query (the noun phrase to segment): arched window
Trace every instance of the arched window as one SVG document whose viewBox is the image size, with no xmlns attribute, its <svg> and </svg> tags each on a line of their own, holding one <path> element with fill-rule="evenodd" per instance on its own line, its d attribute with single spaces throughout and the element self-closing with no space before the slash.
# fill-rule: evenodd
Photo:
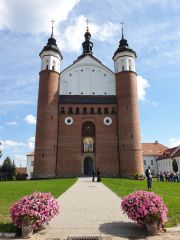
<svg viewBox="0 0 180 240">
<path fill-rule="evenodd" d="M 83 114 L 87 114 L 87 108 L 85 106 L 83 109 Z"/>
<path fill-rule="evenodd" d="M 77 106 L 76 110 L 76 114 L 77 114 L 81 113 L 79 112 L 79 108 Z"/>
<path fill-rule="evenodd" d="M 122 71 L 126 70 L 125 69 L 123 65 L 122 67 Z"/>
<path fill-rule="evenodd" d="M 98 114 L 101 114 L 101 109 L 102 108 L 98 107 Z"/>
<path fill-rule="evenodd" d="M 73 114 L 73 112 L 72 107 L 69 107 L 68 115 L 69 114 Z"/>
<path fill-rule="evenodd" d="M 110 113 L 115 114 L 115 109 L 116 108 L 112 107 L 112 112 Z"/>
<path fill-rule="evenodd" d="M 132 68 L 131 67 L 131 59 L 129 59 L 129 70 L 130 72 Z"/>
<path fill-rule="evenodd" d="M 92 106 L 90 109 L 90 114 L 94 114 L 94 108 Z"/>
<path fill-rule="evenodd" d="M 54 59 L 53 62 L 52 70 L 55 70 L 56 66 L 56 63 Z"/>
<path fill-rule="evenodd" d="M 87 138 L 84 138 L 83 142 L 84 150 L 83 148 L 84 152 L 93 152 L 93 146 L 94 142 L 93 138 L 89 137 L 85 137 Z"/>
<path fill-rule="evenodd" d="M 104 114 L 108 114 L 108 108 L 104 108 Z"/>
<path fill-rule="evenodd" d="M 61 114 L 65 114 L 65 110 L 64 107 L 61 107 L 61 111 L 60 112 Z"/>
<path fill-rule="evenodd" d="M 95 126 L 92 122 L 88 121 L 86 122 L 82 125 L 82 136 L 85 137 L 95 137 Z"/>
<path fill-rule="evenodd" d="M 82 126 L 81 130 L 82 132 L 81 131 L 82 139 L 82 151 L 87 152 L 94 152 L 95 150 L 95 126 L 92 122 L 89 121 L 85 122 Z"/>
</svg>

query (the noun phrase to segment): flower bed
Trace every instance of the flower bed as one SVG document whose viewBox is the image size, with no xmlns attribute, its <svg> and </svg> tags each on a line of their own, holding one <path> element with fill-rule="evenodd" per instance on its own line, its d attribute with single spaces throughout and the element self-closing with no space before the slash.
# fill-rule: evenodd
<svg viewBox="0 0 180 240">
<path fill-rule="evenodd" d="M 164 224 L 167 220 L 167 209 L 161 197 L 157 195 L 153 192 L 139 191 L 137 191 L 124 197 L 121 203 L 121 207 L 122 207 L 124 213 L 126 213 L 130 219 L 142 225 L 149 224 L 156 222 L 158 222 L 158 226 L 159 228 L 163 228 Z"/>
<path fill-rule="evenodd" d="M 33 230 L 35 230 L 48 223 L 53 217 L 59 213 L 59 207 L 57 202 L 54 198 L 51 193 L 46 193 L 36 192 L 31 195 L 25 196 L 15 203 L 10 207 L 10 212 L 12 220 L 15 226 L 16 226 L 21 229 L 23 223 L 27 225 L 31 224 L 33 228 Z"/>
</svg>

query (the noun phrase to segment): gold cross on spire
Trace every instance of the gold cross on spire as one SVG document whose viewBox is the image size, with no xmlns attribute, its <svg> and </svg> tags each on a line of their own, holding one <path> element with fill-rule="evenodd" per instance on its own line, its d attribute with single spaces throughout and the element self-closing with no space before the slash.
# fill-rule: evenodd
<svg viewBox="0 0 180 240">
<path fill-rule="evenodd" d="M 51 20 L 52 26 L 52 30 L 51 37 L 53 37 L 54 24 L 56 22 L 53 20 Z"/>
</svg>

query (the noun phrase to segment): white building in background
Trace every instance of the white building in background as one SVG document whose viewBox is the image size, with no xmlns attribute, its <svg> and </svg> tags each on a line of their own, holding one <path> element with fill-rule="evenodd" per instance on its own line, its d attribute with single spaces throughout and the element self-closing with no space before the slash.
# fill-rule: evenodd
<svg viewBox="0 0 180 240">
<path fill-rule="evenodd" d="M 164 151 L 168 149 L 167 147 L 159 143 L 158 142 L 158 141 L 153 142 L 155 143 L 142 143 L 143 157 L 144 167 L 144 171 L 149 167 L 147 166 L 151 166 L 151 170 L 154 176 L 156 175 L 158 171 L 157 162 L 156 160 L 164 153 Z"/>
<path fill-rule="evenodd" d="M 159 143 L 158 142 L 158 141 L 153 142 L 155 143 L 142 143 L 142 147 L 143 153 L 142 151 L 143 156 L 144 166 L 144 171 L 149 167 L 147 166 L 151 166 L 152 172 L 156 175 L 160 168 L 157 166 L 157 160 L 168 148 L 165 146 Z M 34 152 L 30 152 L 32 153 L 27 154 L 27 169 L 28 179 L 30 179 L 33 172 L 34 158 Z M 165 164 L 160 162 L 162 160 L 158 160 L 158 163 L 160 167 L 162 165 Z M 180 158 L 179 160 L 179 165 L 180 163 Z M 171 166 L 172 168 L 172 163 Z M 180 166 L 179 167 L 180 169 Z"/>
<path fill-rule="evenodd" d="M 32 152 L 26 155 L 27 159 L 27 172 L 28 176 L 27 179 L 31 179 L 31 176 L 33 172 L 34 158 L 34 152 Z"/>
<path fill-rule="evenodd" d="M 173 172 L 173 161 L 176 160 L 178 167 L 178 171 L 180 171 L 180 146 L 176 146 L 178 147 L 170 148 L 168 149 L 164 151 L 164 152 L 157 160 L 157 168 L 159 172 L 163 172 L 168 171 Z"/>
</svg>

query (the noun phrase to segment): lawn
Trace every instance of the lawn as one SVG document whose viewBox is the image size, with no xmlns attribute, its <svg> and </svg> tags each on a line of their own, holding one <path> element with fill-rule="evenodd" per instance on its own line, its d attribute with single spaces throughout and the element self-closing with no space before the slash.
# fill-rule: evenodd
<svg viewBox="0 0 180 240">
<path fill-rule="evenodd" d="M 154 192 L 162 197 L 168 209 L 168 222 L 166 223 L 166 227 L 170 227 L 179 225 L 180 223 L 180 183 L 175 183 L 157 182 L 155 179 L 153 182 L 153 190 Z M 147 191 L 147 186 L 146 181 L 141 181 L 124 179 L 108 178 L 104 178 L 103 181 L 104 184 L 119 196 L 122 197 L 131 193 L 136 190 L 143 190 Z"/>
<path fill-rule="evenodd" d="M 75 183 L 76 179 L 74 178 L 69 178 L 67 179 L 62 179 L 40 180 L 18 181 L 6 181 L 0 182 L 0 232 L 4 231 L 5 232 L 14 231 L 15 229 L 12 224 L 11 221 L 9 214 L 9 209 L 10 205 L 22 197 L 22 196 L 30 194 L 34 192 L 35 191 L 47 192 L 51 192 L 55 198 L 57 198 L 71 186 Z"/>
</svg>

